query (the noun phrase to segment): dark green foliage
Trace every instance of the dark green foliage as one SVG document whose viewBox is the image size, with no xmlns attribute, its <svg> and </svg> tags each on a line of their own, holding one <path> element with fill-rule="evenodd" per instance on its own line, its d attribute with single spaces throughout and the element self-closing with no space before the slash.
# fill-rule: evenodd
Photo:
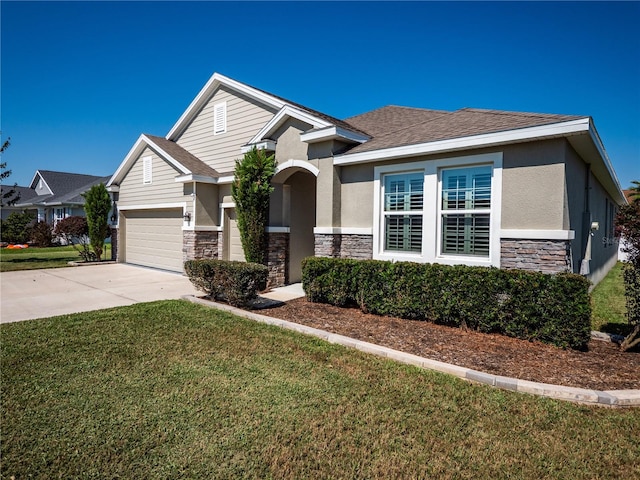
<svg viewBox="0 0 640 480">
<path fill-rule="evenodd" d="M 6 179 L 11 175 L 12 171 L 7 169 L 7 165 L 6 162 L 0 162 L 0 207 L 10 206 L 16 203 L 20 198 L 20 194 L 16 190 L 17 185 L 15 182 L 12 187 L 6 188 L 2 185 Z M 0 157 L 10 145 L 10 137 L 0 146 Z"/>
<path fill-rule="evenodd" d="M 88 228 L 88 234 L 91 247 L 95 255 L 96 259 L 100 259 L 103 251 L 105 239 L 109 236 L 110 231 L 108 222 L 109 214 L 112 204 L 110 196 L 104 184 L 100 183 L 99 185 L 95 185 L 82 195 L 85 199 L 85 210 Z"/>
<path fill-rule="evenodd" d="M 358 305 L 363 311 L 375 314 L 422 320 L 486 332 L 493 332 L 528 340 L 536 340 L 562 347 L 585 348 L 590 338 L 590 315 L 589 282 L 581 276 L 570 274 L 548 275 L 536 272 L 490 268 L 401 262 L 396 263 L 372 260 L 364 261 L 310 257 L 303 261 L 303 286 L 310 301 L 343 306 Z"/>
<path fill-rule="evenodd" d="M 35 221 L 35 214 L 28 212 L 12 212 L 7 219 L 1 222 L 0 231 L 0 237 L 3 242 L 24 244 L 31 240 L 31 230 Z"/>
<path fill-rule="evenodd" d="M 254 147 L 251 151 L 247 152 L 241 161 L 236 161 L 235 172 L 235 179 L 232 185 L 232 196 L 235 201 L 238 226 L 246 261 L 264 264 L 267 250 L 267 239 L 266 228 L 268 224 L 269 201 L 273 188 L 270 182 L 276 170 L 277 164 L 273 155 L 267 156 L 264 150 L 258 150 Z"/>
<path fill-rule="evenodd" d="M 210 297 L 217 300 L 226 300 L 230 305 L 238 307 L 247 307 L 251 301 L 257 297 L 257 293 L 266 287 L 268 268 L 263 265 L 254 263 L 216 260 L 202 259 L 200 260 L 190 260 L 184 263 L 186 273 L 193 285 Z"/>
<path fill-rule="evenodd" d="M 640 182 L 634 180 L 631 190 L 631 203 L 621 207 L 616 217 L 616 226 L 617 234 L 623 237 L 625 244 L 624 250 L 628 255 L 628 261 L 625 263 L 623 273 L 628 321 L 634 328 L 621 344 L 621 350 L 627 350 L 640 343 Z"/>
<path fill-rule="evenodd" d="M 44 221 L 40 221 L 35 224 L 31 229 L 31 239 L 34 245 L 38 247 L 50 247 L 52 244 L 52 228 L 49 224 Z"/>
<path fill-rule="evenodd" d="M 86 218 L 79 216 L 71 216 L 63 219 L 57 223 L 54 232 L 58 236 L 64 239 L 67 244 L 72 246 L 78 252 L 80 256 L 85 262 L 96 261 L 99 259 L 94 252 L 90 250 L 89 240 L 88 236 L 89 232 Z"/>
</svg>

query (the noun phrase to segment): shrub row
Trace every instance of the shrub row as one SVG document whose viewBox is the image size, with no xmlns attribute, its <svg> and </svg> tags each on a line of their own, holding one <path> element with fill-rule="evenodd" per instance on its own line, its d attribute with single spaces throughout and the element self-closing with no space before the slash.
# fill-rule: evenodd
<svg viewBox="0 0 640 480">
<path fill-rule="evenodd" d="M 549 275 L 536 272 L 481 267 L 455 266 L 401 262 L 396 263 L 372 260 L 356 260 L 310 257 L 303 260 L 303 287 L 309 301 L 342 306 L 359 306 L 364 312 L 410 319 L 425 320 L 449 326 L 465 327 L 483 332 L 492 332 L 527 340 L 536 340 L 565 348 L 584 349 L 589 341 L 591 311 L 588 280 L 578 275 L 570 274 Z"/>
<path fill-rule="evenodd" d="M 184 265 L 185 271 L 193 285 L 213 299 L 227 301 L 230 305 L 238 307 L 247 307 L 251 301 L 257 297 L 257 293 L 266 287 L 268 271 L 266 266 L 255 263 L 202 259 L 186 261 Z"/>
</svg>

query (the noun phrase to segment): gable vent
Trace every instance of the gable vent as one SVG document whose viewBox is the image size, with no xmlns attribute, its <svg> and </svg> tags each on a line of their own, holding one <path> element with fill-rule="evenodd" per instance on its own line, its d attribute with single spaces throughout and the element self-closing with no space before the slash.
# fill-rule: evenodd
<svg viewBox="0 0 640 480">
<path fill-rule="evenodd" d="M 226 110 L 226 102 L 222 102 L 214 105 L 214 135 L 222 134 L 226 132 L 227 125 Z"/>
<path fill-rule="evenodd" d="M 147 157 L 143 157 L 143 184 L 148 184 L 152 183 L 152 157 L 148 156 Z"/>
</svg>

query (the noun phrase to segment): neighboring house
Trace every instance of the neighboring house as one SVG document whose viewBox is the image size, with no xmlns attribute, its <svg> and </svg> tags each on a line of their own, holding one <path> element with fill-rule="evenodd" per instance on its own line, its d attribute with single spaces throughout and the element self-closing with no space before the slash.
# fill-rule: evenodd
<svg viewBox="0 0 640 480">
<path fill-rule="evenodd" d="M 590 117 L 497 111 L 466 108 L 454 112 L 387 106 L 343 121 L 215 73 L 165 137 L 141 135 L 108 183 L 118 207 L 118 261 L 182 272 L 185 259 L 200 258 L 244 260 L 231 193 L 235 161 L 253 146 L 274 153 L 278 164 L 270 208 L 268 265 L 271 285 L 301 281 L 301 260 L 308 255 L 461 264 L 584 274 L 596 284 L 616 261 L 617 248 L 602 241 L 611 235 L 616 207 L 624 202 L 619 183 Z"/>
<path fill-rule="evenodd" d="M 29 187 L 18 187 L 20 192 L 20 199 L 12 206 L 7 208 L 7 215 L 13 211 L 33 211 L 38 221 L 44 221 L 52 225 L 65 218 L 73 215 L 84 216 L 84 199 L 81 195 L 93 186 L 102 183 L 106 184 L 111 176 L 102 177 L 90 175 L 42 170 L 37 170 Z M 5 218 L 4 206 L 2 219 Z"/>
</svg>

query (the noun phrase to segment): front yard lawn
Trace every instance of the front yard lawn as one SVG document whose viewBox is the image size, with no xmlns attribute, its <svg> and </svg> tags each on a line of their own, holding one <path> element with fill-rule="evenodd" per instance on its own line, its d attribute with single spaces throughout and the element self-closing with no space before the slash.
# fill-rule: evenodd
<svg viewBox="0 0 640 480">
<path fill-rule="evenodd" d="M 631 327 L 628 322 L 625 299 L 625 290 L 623 276 L 623 263 L 619 261 L 616 265 L 598 285 L 592 290 L 592 330 L 601 331 L 615 334 L 626 335 L 631 332 Z"/>
<path fill-rule="evenodd" d="M 618 410 L 582 406 L 474 385 L 446 375 L 402 365 L 302 335 L 182 301 L 165 301 L 60 317 L 1 325 L 1 450 L 3 478 L 391 478 L 640 478 L 640 449 L 637 442 L 640 409 Z"/>
<path fill-rule="evenodd" d="M 77 251 L 71 246 L 63 246 L 61 247 L 49 247 L 43 248 L 31 247 L 24 249 L 14 249 L 0 248 L 0 272 L 66 267 L 70 261 L 82 261 Z M 102 258 L 110 259 L 111 255 L 110 244 L 107 244 L 103 253 Z"/>
</svg>

